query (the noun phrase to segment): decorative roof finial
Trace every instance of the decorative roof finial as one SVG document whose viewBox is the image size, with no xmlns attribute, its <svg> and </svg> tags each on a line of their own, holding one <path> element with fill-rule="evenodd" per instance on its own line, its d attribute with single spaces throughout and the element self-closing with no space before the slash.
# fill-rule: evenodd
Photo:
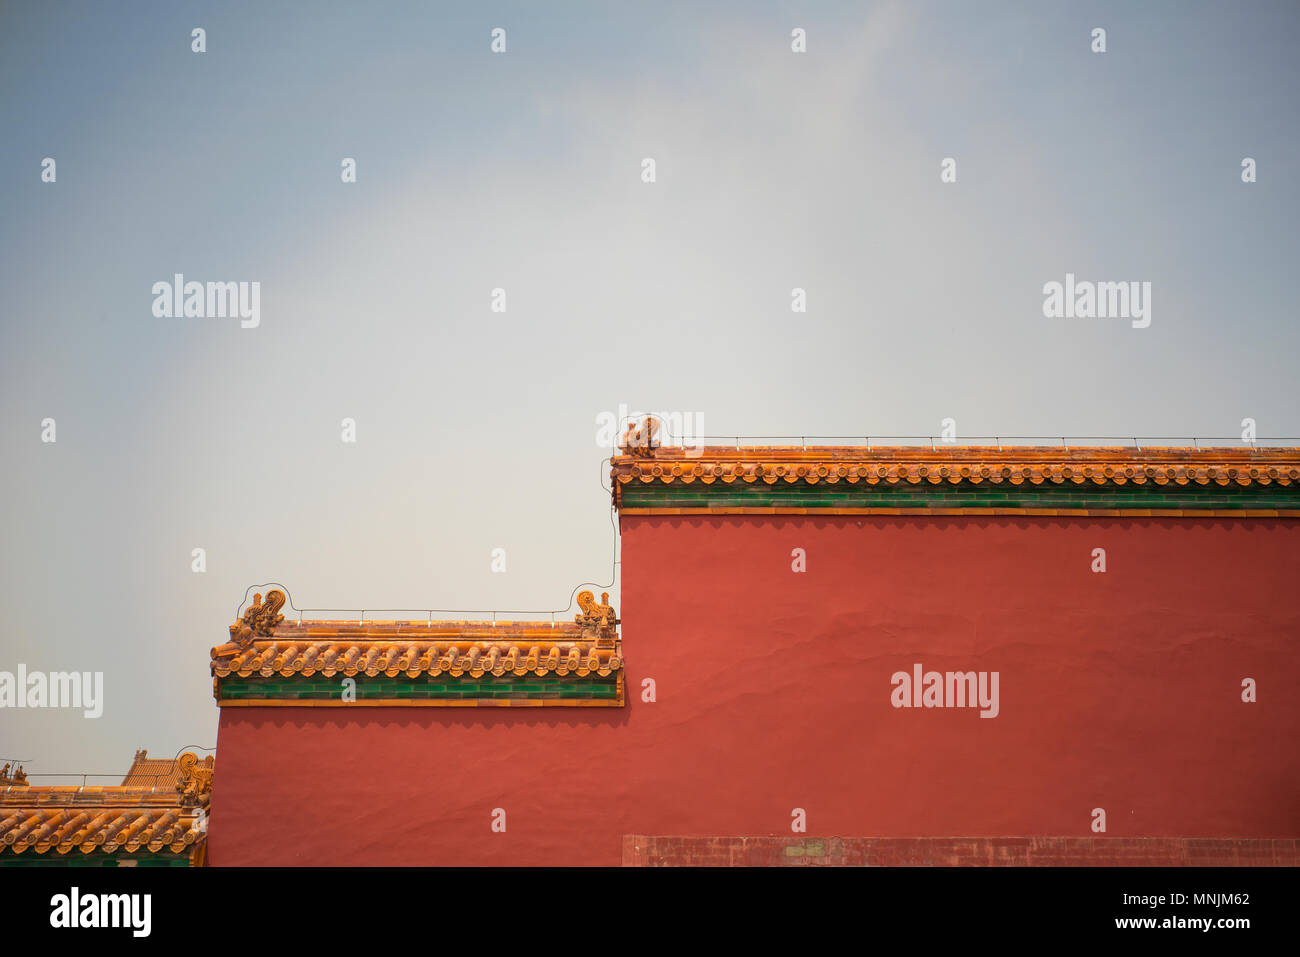
<svg viewBox="0 0 1300 957">
<path fill-rule="evenodd" d="M 263 605 L 261 593 L 255 594 L 253 603 L 245 612 L 241 619 L 229 627 L 232 642 L 241 648 L 249 647 L 255 637 L 270 637 L 275 627 L 284 620 L 284 616 L 278 613 L 285 603 L 286 598 L 283 592 L 278 589 L 273 589 L 266 594 L 266 601 Z"/>
<path fill-rule="evenodd" d="M 185 752 L 178 759 L 181 775 L 175 785 L 176 791 L 180 794 L 182 807 L 204 807 L 209 803 L 214 771 L 214 758 L 210 755 L 200 761 L 193 752 Z"/>
<path fill-rule="evenodd" d="M 577 595 L 577 602 L 582 611 L 574 620 L 582 627 L 582 638 L 596 640 L 599 648 L 612 647 L 616 636 L 616 626 L 619 621 L 613 608 L 608 603 L 608 592 L 602 593 L 600 604 L 595 601 L 593 592 L 584 590 Z"/>
<path fill-rule="evenodd" d="M 621 445 L 624 451 L 633 455 L 649 455 L 659 446 L 658 435 L 660 424 L 659 420 L 653 416 L 646 416 L 642 420 L 630 423 L 623 437 Z"/>
</svg>

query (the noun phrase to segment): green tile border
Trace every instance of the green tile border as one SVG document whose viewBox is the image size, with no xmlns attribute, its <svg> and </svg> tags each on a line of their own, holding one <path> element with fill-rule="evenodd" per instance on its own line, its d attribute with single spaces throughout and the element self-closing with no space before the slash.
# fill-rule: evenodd
<svg viewBox="0 0 1300 957">
<path fill-rule="evenodd" d="M 621 506 L 629 508 L 758 507 L 835 508 L 949 508 L 1166 509 L 1300 509 L 1300 484 L 1239 486 L 1154 484 L 1134 485 L 1085 485 L 960 483 L 887 485 L 853 484 L 762 483 L 665 484 L 628 483 L 620 488 Z"/>
<path fill-rule="evenodd" d="M 546 678 L 509 676 L 476 679 L 469 677 L 458 679 L 445 675 L 411 678 L 404 674 L 392 677 L 357 675 L 353 678 L 357 700 L 389 700 L 520 699 L 529 700 L 566 699 L 616 700 L 618 696 L 617 671 L 606 676 L 566 676 L 552 680 Z M 337 700 L 342 697 L 346 676 L 341 674 L 328 678 L 318 675 L 309 676 L 231 677 L 219 679 L 220 700 L 244 700 Z"/>
<path fill-rule="evenodd" d="M 178 854 L 153 853 L 137 854 L 121 851 L 109 853 L 98 851 L 87 853 L 72 851 L 65 855 L 52 848 L 41 854 L 36 854 L 33 849 L 29 848 L 21 854 L 14 854 L 7 850 L 0 854 L 0 868 L 11 867 L 97 867 L 110 868 L 123 866 L 124 862 L 135 862 L 129 866 L 148 867 L 190 867 L 190 851 Z"/>
</svg>

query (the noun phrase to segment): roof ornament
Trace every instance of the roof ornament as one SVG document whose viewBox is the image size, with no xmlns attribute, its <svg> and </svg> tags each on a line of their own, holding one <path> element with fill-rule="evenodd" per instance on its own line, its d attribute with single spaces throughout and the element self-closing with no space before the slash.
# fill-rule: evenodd
<svg viewBox="0 0 1300 957">
<path fill-rule="evenodd" d="M 29 784 L 25 771 L 21 765 L 17 765 L 11 777 L 10 773 L 11 763 L 6 763 L 0 771 L 0 785 L 21 786 L 28 786 Z"/>
<path fill-rule="evenodd" d="M 262 597 L 260 593 L 255 594 L 253 603 L 245 612 L 239 621 L 229 626 L 231 641 L 242 649 L 249 647 L 255 637 L 270 637 L 275 627 L 284 620 L 284 616 L 278 613 L 285 603 L 286 599 L 284 593 L 278 589 L 273 589 L 266 594 L 266 603 L 262 604 Z"/>
<path fill-rule="evenodd" d="M 630 423 L 623 437 L 621 444 L 624 451 L 632 455 L 652 455 L 654 450 L 659 447 L 658 435 L 660 427 L 660 421 L 655 416 L 646 416 L 644 419 Z"/>
<path fill-rule="evenodd" d="M 609 596 L 607 592 L 602 593 L 600 604 L 595 601 L 593 592 L 584 590 L 577 595 L 577 602 L 582 611 L 575 618 L 575 622 L 582 627 L 582 638 L 596 641 L 599 648 L 613 647 L 616 636 L 615 627 L 619 621 L 613 608 L 608 602 Z"/>
<path fill-rule="evenodd" d="M 193 752 L 186 752 L 178 758 L 181 774 L 175 785 L 176 790 L 180 795 L 182 807 L 204 807 L 208 805 L 214 771 L 214 758 L 210 755 L 200 761 Z"/>
</svg>

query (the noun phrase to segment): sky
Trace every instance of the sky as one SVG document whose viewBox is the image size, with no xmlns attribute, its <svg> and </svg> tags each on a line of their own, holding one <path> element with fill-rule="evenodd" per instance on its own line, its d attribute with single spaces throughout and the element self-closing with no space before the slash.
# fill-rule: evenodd
<svg viewBox="0 0 1300 957">
<path fill-rule="evenodd" d="M 566 615 L 576 585 L 618 585 L 602 424 L 627 412 L 667 412 L 708 436 L 935 436 L 949 417 L 962 435 L 1237 437 L 1249 417 L 1263 439 L 1300 436 L 1295 303 L 1300 6 L 1293 2 L 787 3 L 0 3 L 0 600 L 0 670 L 103 672 L 103 715 L 68 709 L 0 709 L 0 758 L 25 760 L 29 774 L 124 773 L 137 747 L 159 758 L 217 743 L 208 660 L 252 586 L 281 582 L 297 609 L 448 609 L 465 618 L 518 609 Z M 1150 283 L 1150 321 L 1044 316 L 1044 286 L 1069 274 L 1086 281 Z M 180 273 L 187 281 L 259 283 L 258 320 L 156 316 L 154 287 Z"/>
</svg>

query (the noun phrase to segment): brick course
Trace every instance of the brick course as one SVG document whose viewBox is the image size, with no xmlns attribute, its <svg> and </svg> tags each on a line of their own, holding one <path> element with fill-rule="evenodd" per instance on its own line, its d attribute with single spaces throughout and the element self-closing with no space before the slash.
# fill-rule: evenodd
<svg viewBox="0 0 1300 957">
<path fill-rule="evenodd" d="M 1077 837 L 969 838 L 706 837 L 624 835 L 622 861 L 624 866 L 1173 866 L 1300 866 L 1300 839 Z"/>
</svg>

